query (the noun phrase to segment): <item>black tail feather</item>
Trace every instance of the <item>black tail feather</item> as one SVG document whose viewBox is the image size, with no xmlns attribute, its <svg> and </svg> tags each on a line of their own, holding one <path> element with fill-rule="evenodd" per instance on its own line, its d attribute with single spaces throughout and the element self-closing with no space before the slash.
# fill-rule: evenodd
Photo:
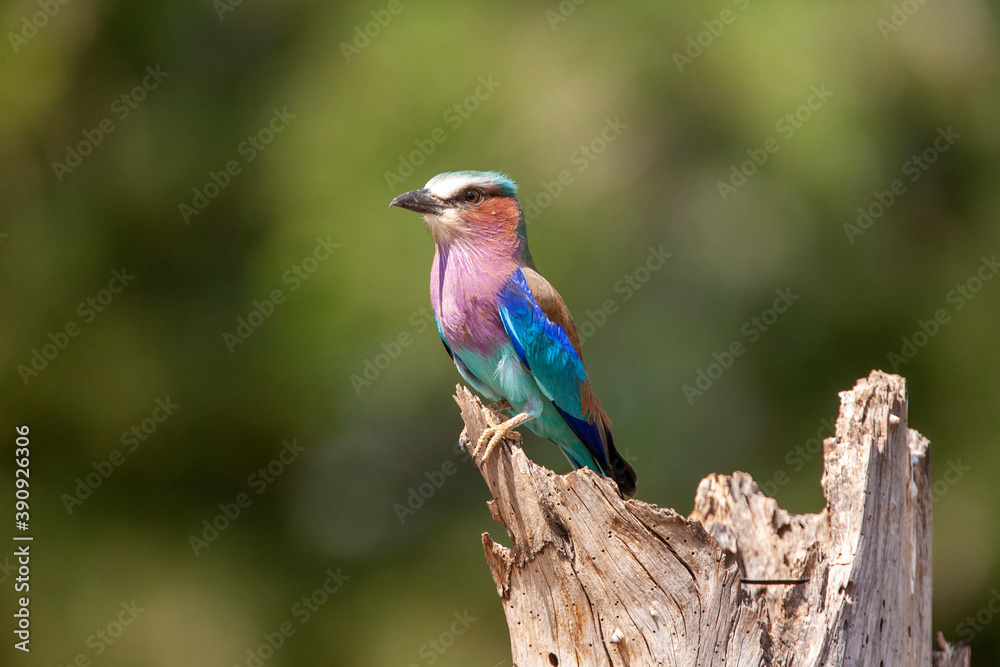
<svg viewBox="0 0 1000 667">
<path fill-rule="evenodd" d="M 613 437 L 610 429 L 605 425 L 603 430 L 606 437 L 607 450 L 610 469 L 610 477 L 615 480 L 623 497 L 630 498 L 635 496 L 637 489 L 637 476 L 630 464 L 620 455 L 614 445 Z"/>
</svg>

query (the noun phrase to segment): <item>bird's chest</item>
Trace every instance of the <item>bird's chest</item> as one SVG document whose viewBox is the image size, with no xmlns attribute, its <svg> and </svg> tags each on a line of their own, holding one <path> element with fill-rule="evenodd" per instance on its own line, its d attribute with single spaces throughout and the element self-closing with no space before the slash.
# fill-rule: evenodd
<svg viewBox="0 0 1000 667">
<path fill-rule="evenodd" d="M 505 281 L 502 277 L 489 275 L 483 272 L 453 270 L 453 267 L 443 266 L 431 274 L 431 301 L 445 340 L 454 349 L 466 349 L 477 353 L 490 355 L 506 342 L 506 334 L 499 316 L 498 303 L 498 294 Z"/>
<path fill-rule="evenodd" d="M 495 294 L 468 293 L 462 290 L 441 292 L 439 304 L 434 307 L 445 339 L 453 349 L 465 349 L 484 354 L 492 353 L 503 340 L 506 335 L 500 318 Z"/>
</svg>

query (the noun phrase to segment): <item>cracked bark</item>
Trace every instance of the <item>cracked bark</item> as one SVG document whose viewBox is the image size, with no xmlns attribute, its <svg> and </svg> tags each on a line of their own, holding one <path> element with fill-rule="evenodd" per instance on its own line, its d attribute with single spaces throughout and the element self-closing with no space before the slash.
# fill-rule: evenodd
<svg viewBox="0 0 1000 667">
<path fill-rule="evenodd" d="M 706 665 L 969 667 L 969 647 L 949 645 L 939 633 L 935 643 L 931 631 L 931 508 L 929 441 L 907 426 L 907 399 L 904 378 L 875 371 L 842 394 L 835 436 L 824 440 L 823 490 L 828 505 L 819 514 L 791 515 L 761 493 L 748 473 L 712 474 L 700 482 L 690 517 L 637 500 L 621 500 L 613 483 L 585 469 L 560 476 L 529 461 L 518 445 L 518 436 L 504 440 L 480 469 L 493 497 L 487 504 L 495 521 L 506 528 L 512 547 L 500 546 L 485 532 L 482 537 L 486 558 L 507 618 L 514 666 L 586 666 Z M 456 394 L 469 441 L 475 442 L 488 424 L 489 411 L 461 385 Z M 781 584 L 753 584 L 746 580 L 788 580 Z"/>
</svg>

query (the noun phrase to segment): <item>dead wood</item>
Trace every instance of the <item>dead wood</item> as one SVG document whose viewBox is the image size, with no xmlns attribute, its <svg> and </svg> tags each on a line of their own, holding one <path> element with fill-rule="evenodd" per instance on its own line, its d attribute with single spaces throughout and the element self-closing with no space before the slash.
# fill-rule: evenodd
<svg viewBox="0 0 1000 667">
<path fill-rule="evenodd" d="M 529 461 L 513 437 L 504 441 L 480 469 L 493 497 L 488 506 L 495 521 L 506 528 L 510 549 L 482 534 L 486 557 L 507 617 L 515 666 L 586 666 L 707 665 L 969 667 L 969 647 L 948 645 L 941 636 L 931 641 L 931 506 L 929 441 L 907 426 L 907 399 L 904 378 L 875 371 L 842 394 L 835 436 L 824 441 L 823 512 L 793 516 L 762 494 L 748 473 L 712 474 L 700 482 L 690 517 L 637 500 L 621 500 L 614 483 L 586 469 L 560 476 Z M 491 414 L 461 386 L 456 394 L 469 441 L 476 443 Z"/>
</svg>

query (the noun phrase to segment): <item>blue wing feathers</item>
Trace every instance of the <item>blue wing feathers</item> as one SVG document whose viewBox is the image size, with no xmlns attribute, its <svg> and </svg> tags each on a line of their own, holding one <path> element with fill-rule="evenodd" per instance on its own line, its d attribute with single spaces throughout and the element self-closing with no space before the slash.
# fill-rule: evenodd
<svg viewBox="0 0 1000 667">
<path fill-rule="evenodd" d="M 570 427 L 577 436 L 587 447 L 599 463 L 607 469 L 608 461 L 598 426 L 582 419 L 577 418 L 569 414 L 557 405 L 557 409 Z"/>
<path fill-rule="evenodd" d="M 514 325 L 509 314 L 510 310 L 501 307 L 500 312 L 501 320 L 514 348 L 515 352 L 522 363 L 530 370 L 531 367 L 527 358 L 525 350 L 519 341 L 517 337 L 513 332 Z"/>
<path fill-rule="evenodd" d="M 532 373 L 540 387 L 550 400 L 578 415 L 581 410 L 581 383 L 586 380 L 586 374 L 579 356 L 562 327 L 549 320 L 535 302 L 521 270 L 517 269 L 499 295 L 499 304 L 501 319 L 519 357 Z"/>
<path fill-rule="evenodd" d="M 582 387 L 587 378 L 582 361 L 564 329 L 550 320 L 536 303 L 522 271 L 518 268 L 499 295 L 499 307 L 501 319 L 518 357 L 530 371 L 541 389 L 555 405 L 562 417 L 600 465 L 608 466 L 608 457 L 600 426 L 586 419 L 582 410 Z"/>
</svg>

